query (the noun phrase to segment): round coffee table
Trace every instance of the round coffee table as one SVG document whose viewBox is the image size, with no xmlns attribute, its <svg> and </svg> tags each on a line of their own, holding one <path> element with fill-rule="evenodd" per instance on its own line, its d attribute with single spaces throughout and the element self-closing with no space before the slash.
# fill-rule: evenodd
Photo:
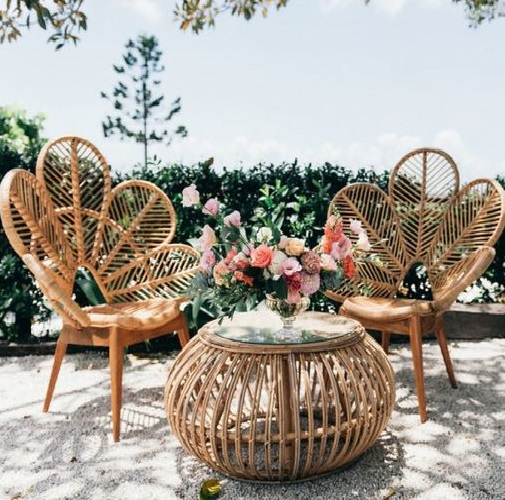
<svg viewBox="0 0 505 500">
<path fill-rule="evenodd" d="M 178 356 L 170 370 L 165 392 L 165 406 L 169 423 L 174 433 L 188 452 L 199 458 L 221 473 L 243 480 L 262 481 L 294 481 L 327 473 L 354 460 L 372 445 L 389 420 L 395 401 L 394 375 L 390 362 L 381 348 L 355 320 L 323 313 L 306 312 L 297 319 L 296 326 L 303 330 L 302 342 L 276 344 L 274 332 L 281 327 L 280 319 L 269 311 L 237 313 L 232 320 L 214 321 L 203 327 Z"/>
</svg>

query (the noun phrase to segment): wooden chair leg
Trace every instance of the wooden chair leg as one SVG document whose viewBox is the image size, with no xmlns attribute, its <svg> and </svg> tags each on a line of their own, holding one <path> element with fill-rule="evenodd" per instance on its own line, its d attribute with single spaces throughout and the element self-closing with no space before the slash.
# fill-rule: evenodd
<svg viewBox="0 0 505 500">
<path fill-rule="evenodd" d="M 449 353 L 446 336 L 444 331 L 442 317 L 438 317 L 435 324 L 435 333 L 439 344 L 446 368 L 446 369 L 452 388 L 457 388 L 457 383 L 455 377 L 452 361 Z"/>
<path fill-rule="evenodd" d="M 119 340 L 119 334 L 118 329 L 113 327 L 110 334 L 109 359 L 111 382 L 111 399 L 112 421 L 112 428 L 113 438 L 115 442 L 119 442 L 120 430 L 120 423 L 122 400 L 122 387 L 123 365 L 123 348 Z"/>
<path fill-rule="evenodd" d="M 65 336 L 64 332 L 62 332 L 57 342 L 54 357 L 52 369 L 44 403 L 43 408 L 43 412 L 48 412 L 50 404 L 53 396 L 54 390 L 63 359 L 66 353 L 67 348 L 68 344 L 65 341 Z"/>
<path fill-rule="evenodd" d="M 190 340 L 189 330 L 185 321 L 184 320 L 180 328 L 179 328 L 177 332 L 181 347 L 185 347 L 185 346 Z"/>
<path fill-rule="evenodd" d="M 415 316 L 409 319 L 409 332 L 414 370 L 414 375 L 417 393 L 420 418 L 422 423 L 427 420 L 427 415 L 425 393 L 423 368 L 422 349 L 422 334 L 420 318 Z"/>
<path fill-rule="evenodd" d="M 390 340 L 390 333 L 386 331 L 382 331 L 381 334 L 381 345 L 385 353 L 388 354 L 389 350 Z"/>
</svg>

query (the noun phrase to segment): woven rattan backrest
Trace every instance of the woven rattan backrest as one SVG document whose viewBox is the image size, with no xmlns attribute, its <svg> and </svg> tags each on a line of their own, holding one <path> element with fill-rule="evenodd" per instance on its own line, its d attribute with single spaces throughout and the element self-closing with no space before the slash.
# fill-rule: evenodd
<svg viewBox="0 0 505 500">
<path fill-rule="evenodd" d="M 62 137 L 48 142 L 41 151 L 38 158 L 36 170 L 37 177 L 51 198 L 55 211 L 68 239 L 74 260 L 79 266 L 94 262 L 97 258 L 103 226 L 105 222 L 105 209 L 110 198 L 111 182 L 106 161 L 97 149 L 86 140 L 75 137 Z"/>
<path fill-rule="evenodd" d="M 105 159 L 95 146 L 80 137 L 61 137 L 48 142 L 39 155 L 35 177 L 27 171 L 19 170 L 8 173 L 8 193 L 2 193 L 2 219 L 8 221 L 8 237 L 19 255 L 33 254 L 36 260 L 53 271 L 61 287 L 71 294 L 76 271 L 81 265 L 91 270 L 107 301 L 121 295 L 117 292 L 147 279 L 156 279 L 156 275 L 176 268 L 184 257 L 170 261 L 175 251 L 160 253 L 156 267 L 147 262 L 141 267 L 135 267 L 138 259 L 170 242 L 175 232 L 176 220 L 174 208 L 166 195 L 152 183 L 141 181 L 125 181 L 112 190 L 109 171 Z M 117 300 L 126 300 L 127 294 Z"/>
<path fill-rule="evenodd" d="M 329 207 L 329 216 L 336 208 L 345 219 L 358 218 L 366 230 L 374 250 L 384 265 L 380 267 L 370 263 L 361 264 L 355 283 L 349 282 L 339 292 L 342 298 L 357 295 L 356 284 L 366 287 L 371 296 L 394 296 L 411 266 L 416 263 L 425 264 L 434 294 L 446 285 L 440 277 L 448 267 L 461 261 L 481 246 L 495 244 L 505 226 L 505 193 L 496 181 L 482 179 L 473 181 L 459 191 L 459 174 L 455 163 L 448 154 L 437 149 L 423 148 L 413 151 L 402 158 L 392 171 L 389 186 L 389 196 L 377 187 L 367 183 L 358 183 L 347 186 L 336 195 Z M 464 273 L 464 263 L 462 265 L 460 271 Z"/>
<path fill-rule="evenodd" d="M 432 240 L 438 229 L 440 220 L 459 188 L 459 176 L 456 165 L 450 156 L 440 150 L 424 149 L 412 151 L 401 159 L 391 173 L 389 184 L 389 195 L 397 215 L 401 223 L 403 238 L 409 257 L 409 261 L 415 261 L 424 262 Z"/>
<path fill-rule="evenodd" d="M 1 191 L 1 205 L 3 226 L 11 244 L 17 253 L 22 257 L 28 254 L 33 255 L 38 261 L 43 263 L 54 272 L 61 286 L 69 292 L 76 266 L 69 243 L 56 215 L 54 208 L 48 195 L 34 175 L 25 170 L 14 170 L 7 173 L 2 183 L 2 187 L 7 187 Z"/>
</svg>

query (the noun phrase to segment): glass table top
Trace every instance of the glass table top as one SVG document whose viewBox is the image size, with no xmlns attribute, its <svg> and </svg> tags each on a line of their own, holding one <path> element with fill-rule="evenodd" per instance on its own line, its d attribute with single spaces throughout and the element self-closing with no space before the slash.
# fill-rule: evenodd
<svg viewBox="0 0 505 500">
<path fill-rule="evenodd" d="M 248 344 L 305 344 L 322 342 L 347 336 L 354 334 L 359 324 L 355 320 L 320 312 L 304 312 L 295 320 L 294 325 L 301 333 L 300 339 L 276 339 L 276 332 L 282 328 L 282 321 L 276 314 L 269 310 L 265 310 L 242 313 L 236 313 L 232 319 L 226 318 L 221 323 L 215 322 L 211 325 L 212 333 L 225 339 Z"/>
</svg>

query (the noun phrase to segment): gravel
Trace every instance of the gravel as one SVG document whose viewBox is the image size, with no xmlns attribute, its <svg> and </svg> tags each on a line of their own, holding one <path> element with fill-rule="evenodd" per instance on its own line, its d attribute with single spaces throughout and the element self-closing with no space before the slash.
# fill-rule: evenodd
<svg viewBox="0 0 505 500">
<path fill-rule="evenodd" d="M 140 357 L 128 355 L 125 366 L 121 442 L 113 444 L 110 433 L 108 359 L 101 353 L 68 355 L 63 364 L 50 411 L 45 415 L 41 410 L 52 361 L 52 356 L 0 357 L 0 499 L 197 499 L 202 483 L 211 478 L 220 479 L 222 487 L 220 499 L 387 499 L 505 499 L 505 339 L 492 339 L 484 341 L 452 343 L 450 347 L 459 385 L 457 390 L 451 390 L 437 344 L 430 342 L 424 344 L 425 374 L 429 419 L 424 425 L 419 422 L 409 347 L 404 344 L 393 345 L 390 358 L 396 373 L 397 403 L 389 424 L 376 443 L 353 464 L 324 477 L 290 484 L 261 484 L 242 482 L 221 476 L 185 452 L 170 431 L 163 408 L 163 392 L 167 370 L 176 354 Z"/>
</svg>

